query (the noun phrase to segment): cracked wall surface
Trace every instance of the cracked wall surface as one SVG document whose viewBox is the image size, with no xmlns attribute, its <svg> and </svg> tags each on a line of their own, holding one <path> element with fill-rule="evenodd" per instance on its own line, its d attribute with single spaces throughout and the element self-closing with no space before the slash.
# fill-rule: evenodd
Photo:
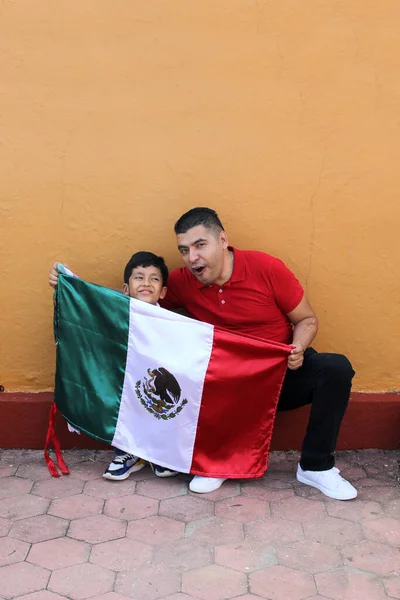
<svg viewBox="0 0 400 600">
<path fill-rule="evenodd" d="M 151 2 L 140 0 L 118 6 L 111 2 L 60 2 L 56 11 L 48 0 L 33 3 L 2 1 L 0 8 L 0 129 L 0 247 L 2 272 L 0 290 L 0 384 L 7 390 L 50 390 L 53 381 L 52 296 L 47 284 L 48 267 L 55 258 L 66 262 L 85 279 L 118 288 L 127 258 L 139 248 L 162 253 L 171 268 L 181 264 L 174 244 L 173 225 L 179 214 L 195 205 L 209 205 L 217 209 L 235 246 L 265 250 L 284 259 L 302 281 L 321 322 L 316 349 L 347 353 L 356 370 L 355 390 L 380 391 L 400 389 L 397 348 L 400 331 L 398 222 L 399 214 L 400 38 L 398 34 L 399 4 L 393 0 L 375 2 L 323 0 L 317 3 L 222 0 Z"/>
</svg>

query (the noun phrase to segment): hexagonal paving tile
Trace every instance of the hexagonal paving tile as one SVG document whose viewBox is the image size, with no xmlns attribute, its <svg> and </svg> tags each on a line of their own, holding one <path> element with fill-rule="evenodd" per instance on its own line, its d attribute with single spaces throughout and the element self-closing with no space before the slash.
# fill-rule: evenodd
<svg viewBox="0 0 400 600">
<path fill-rule="evenodd" d="M 8 498 L 0 501 L 0 516 L 8 519 L 15 520 L 34 516 L 42 514 L 46 512 L 50 503 L 50 500 L 33 496 L 30 494 L 25 494 L 17 497 Z"/>
<path fill-rule="evenodd" d="M 384 586 L 388 595 L 393 598 L 400 599 L 400 572 L 383 579 Z"/>
<path fill-rule="evenodd" d="M 186 525 L 185 537 L 192 540 L 202 543 L 206 543 L 211 545 L 226 544 L 232 542 L 239 542 L 243 540 L 244 536 L 243 525 L 237 522 L 219 517 L 210 517 L 210 518 L 197 521 L 191 522 Z"/>
<path fill-rule="evenodd" d="M 70 471 L 71 477 L 79 479 L 83 481 L 88 481 L 101 478 L 107 466 L 107 463 L 96 461 L 89 460 L 80 462 L 71 467 Z"/>
<path fill-rule="evenodd" d="M 100 462 L 107 462 L 112 459 L 113 454 L 112 450 L 104 451 L 103 457 L 101 454 L 102 451 L 98 451 L 87 449 L 68 449 L 63 452 L 63 456 L 66 463 L 72 469 L 74 465 L 84 461 L 95 460 L 99 457 Z"/>
<path fill-rule="evenodd" d="M 158 516 L 154 516 L 138 520 L 133 521 L 129 523 L 126 535 L 128 538 L 154 545 L 183 538 L 185 528 L 185 524 L 168 518 Z"/>
<path fill-rule="evenodd" d="M 30 491 L 33 485 L 32 481 L 20 478 L 14 476 L 2 478 L 0 489 L 0 499 L 9 498 L 22 495 L 23 494 L 29 494 Z"/>
<path fill-rule="evenodd" d="M 1 465 L 12 466 L 20 464 L 27 464 L 31 465 L 38 464 L 43 464 L 43 450 L 18 449 L 5 449 L 1 457 Z"/>
<path fill-rule="evenodd" d="M 384 505 L 384 512 L 387 516 L 395 518 L 399 520 L 400 520 L 400 498 L 399 498 L 392 501 L 390 501 Z"/>
<path fill-rule="evenodd" d="M 314 541 L 336 546 L 340 546 L 363 539 L 364 537 L 362 529 L 358 523 L 327 516 L 325 516 L 318 519 L 304 523 L 303 527 L 306 538 Z"/>
<path fill-rule="evenodd" d="M 1 517 L 0 518 L 0 537 L 3 536 L 7 535 L 11 527 L 12 523 L 8 520 Z"/>
<path fill-rule="evenodd" d="M 284 500 L 270 503 L 272 516 L 284 519 L 301 522 L 306 522 L 317 518 L 325 514 L 325 504 L 321 501 L 311 500 L 299 497 L 295 497 Z"/>
<path fill-rule="evenodd" d="M 216 565 L 211 565 L 200 569 L 187 572 L 182 575 L 182 591 L 190 595 L 195 596 L 203 600 L 220 600 L 237 596 L 246 592 L 246 576 L 242 573 Z"/>
<path fill-rule="evenodd" d="M 62 519 L 46 514 L 19 520 L 14 523 L 9 534 L 12 537 L 28 542 L 35 543 L 64 536 L 70 523 L 66 520 Z"/>
<path fill-rule="evenodd" d="M 196 598 L 192 597 L 194 596 L 189 596 L 186 594 L 182 593 L 178 593 L 167 597 L 165 600 L 200 600 Z M 238 600 L 240 599 L 236 599 L 234 600 Z"/>
<path fill-rule="evenodd" d="M 380 575 L 388 575 L 393 571 L 400 568 L 400 554 L 397 548 L 394 548 L 388 545 L 368 540 L 364 540 L 355 544 L 344 547 L 342 553 L 345 565 L 354 569 L 358 569 Z"/>
<path fill-rule="evenodd" d="M 131 600 L 127 596 L 115 593 L 116 592 L 108 592 L 108 593 L 100 595 L 101 596 L 95 595 L 97 596 L 87 599 L 90 600 Z"/>
<path fill-rule="evenodd" d="M 384 590 L 381 582 L 379 578 L 368 573 L 357 572 L 342 568 L 334 571 L 319 574 L 315 576 L 317 587 L 320 594 L 327 595 L 334 600 L 347 600 L 359 598 L 361 599 L 378 600 L 385 598 Z"/>
<path fill-rule="evenodd" d="M 370 521 L 364 522 L 362 526 L 365 534 L 365 537 L 373 541 L 385 543 L 398 547 L 400 547 L 400 522 L 396 519 L 388 517 L 383 517 Z"/>
<path fill-rule="evenodd" d="M 52 501 L 48 510 L 48 514 L 64 518 L 69 520 L 82 518 L 91 516 L 101 514 L 104 506 L 104 500 L 83 494 L 77 494 L 77 495 L 64 498 L 60 498 Z"/>
<path fill-rule="evenodd" d="M 226 480 L 221 487 L 214 491 L 207 494 L 207 499 L 214 501 L 221 500 L 234 497 L 240 494 L 240 483 L 236 480 Z M 199 495 L 193 492 L 189 491 L 188 493 L 196 497 Z"/>
<path fill-rule="evenodd" d="M 315 586 L 311 574 L 303 573 L 281 566 L 277 565 L 264 570 L 255 572 L 250 575 L 250 588 L 253 593 L 257 595 L 266 596 L 272 600 L 301 600 L 307 598 L 316 592 Z"/>
<path fill-rule="evenodd" d="M 78 480 L 66 476 L 58 478 L 51 478 L 50 480 L 37 482 L 33 485 L 31 494 L 52 499 L 66 497 L 76 495 L 82 491 L 84 483 Z"/>
<path fill-rule="evenodd" d="M 34 482 L 37 481 L 49 480 L 50 476 L 49 471 L 46 465 L 41 465 L 39 464 L 35 465 L 23 464 L 18 467 L 16 472 L 17 476 L 23 478 L 28 479 Z"/>
<path fill-rule="evenodd" d="M 152 551 L 151 547 L 134 540 L 124 538 L 116 540 L 110 541 L 99 544 L 93 547 L 90 559 L 91 563 L 116 571 L 129 570 L 137 568 L 150 562 L 152 558 Z"/>
<path fill-rule="evenodd" d="M 222 517 L 243 523 L 260 519 L 268 518 L 270 514 L 268 503 L 256 498 L 240 496 L 242 497 L 227 499 L 216 503 L 215 510 L 216 516 Z"/>
<path fill-rule="evenodd" d="M 13 598 L 44 589 L 46 586 L 50 575 L 48 571 L 40 567 L 24 562 L 20 562 L 8 566 L 0 567 L 0 578 L 2 594 L 7 598 Z"/>
<path fill-rule="evenodd" d="M 342 560 L 337 550 L 331 546 L 317 542 L 306 540 L 301 540 L 288 547 L 278 548 L 278 555 L 279 563 L 284 566 L 306 572 L 314 573 L 340 566 L 342 566 Z"/>
<path fill-rule="evenodd" d="M 84 489 L 85 494 L 99 498 L 105 499 L 129 495 L 133 494 L 137 483 L 131 478 L 121 481 L 114 481 L 106 480 L 102 478 L 93 480 L 86 483 Z"/>
<path fill-rule="evenodd" d="M 34 544 L 31 549 L 28 556 L 27 561 L 51 570 L 68 567 L 88 561 L 90 550 L 90 546 L 84 543 L 65 537 Z"/>
<path fill-rule="evenodd" d="M 334 502 L 327 504 L 327 511 L 330 516 L 353 521 L 371 520 L 381 515 L 382 511 L 381 506 L 375 502 L 359 500 L 358 499 L 354 501 L 342 502 Z"/>
<path fill-rule="evenodd" d="M 9 477 L 15 474 L 17 469 L 17 467 L 15 466 L 0 466 L 0 478 Z"/>
<path fill-rule="evenodd" d="M 152 498 L 147 498 L 136 494 L 134 495 L 124 496 L 107 500 L 105 504 L 104 511 L 106 515 L 125 520 L 141 519 L 145 517 L 152 516 L 157 514 L 159 505 L 158 501 Z"/>
<path fill-rule="evenodd" d="M 159 478 L 142 481 L 137 483 L 136 489 L 136 493 L 146 497 L 158 499 L 160 500 L 188 494 L 187 493 L 188 487 L 186 483 L 174 477 L 169 479 Z"/>
<path fill-rule="evenodd" d="M 15 600 L 65 600 L 65 596 L 61 596 L 52 592 L 50 592 L 46 590 L 40 590 L 40 591 L 21 596 L 20 596 Z"/>
<path fill-rule="evenodd" d="M 197 544 L 196 542 L 184 539 L 160 545 L 154 548 L 154 556 L 153 563 L 160 564 L 174 570 L 185 571 L 197 568 L 211 564 L 213 561 L 212 550 L 204 545 Z"/>
<path fill-rule="evenodd" d="M 101 596 L 95 595 L 97 596 L 87 599 L 90 600 L 129 600 L 131 599 L 127 597 L 129 596 L 122 595 L 114 592 L 108 592 L 108 593 L 100 595 Z"/>
<path fill-rule="evenodd" d="M 24 561 L 27 554 L 29 550 L 29 544 L 8 537 L 4 537 L 0 539 L 0 566 L 3 566 L 22 561 Z M 1 587 L 1 581 L 0 584 Z"/>
<path fill-rule="evenodd" d="M 180 582 L 180 574 L 160 565 L 152 565 L 138 568 L 132 571 L 123 571 L 117 574 L 115 586 L 115 591 L 125 595 L 134 600 L 156 600 L 160 598 L 165 598 L 175 593 L 179 590 Z"/>
<path fill-rule="evenodd" d="M 112 571 L 88 563 L 77 565 L 53 571 L 48 585 L 48 589 L 65 596 L 71 600 L 82 600 L 111 591 L 114 585 L 115 575 Z"/>
<path fill-rule="evenodd" d="M 399 497 L 399 488 L 398 484 L 393 485 L 375 486 L 359 488 L 358 499 L 360 500 L 371 501 L 375 501 L 379 503 L 386 502 L 395 499 Z"/>
<path fill-rule="evenodd" d="M 214 512 L 214 503 L 208 500 L 188 495 L 184 496 L 162 500 L 160 504 L 159 512 L 160 516 L 170 517 L 182 521 L 188 522 L 204 518 L 209 516 L 213 516 Z"/>
<path fill-rule="evenodd" d="M 281 500 L 292 497 L 294 496 L 294 492 L 292 487 L 284 488 L 280 489 L 272 488 L 268 486 L 258 484 L 254 482 L 250 482 L 242 484 L 242 495 L 255 498 L 266 501 Z"/>
<path fill-rule="evenodd" d="M 102 515 L 88 517 L 72 521 L 68 532 L 68 536 L 82 541 L 85 541 L 92 544 L 107 541 L 124 537 L 127 525 L 125 522 L 109 517 Z"/>
<path fill-rule="evenodd" d="M 273 517 L 265 521 L 256 521 L 252 523 L 245 524 L 245 528 L 246 534 L 255 539 L 259 540 L 267 545 L 274 546 L 288 545 L 304 538 L 303 530 L 300 523 L 293 521 L 286 521 L 283 519 Z"/>
<path fill-rule="evenodd" d="M 264 543 L 251 539 L 241 542 L 237 542 L 215 547 L 215 563 L 246 573 L 269 567 L 277 564 L 277 559 L 275 550 Z"/>
<path fill-rule="evenodd" d="M 252 594 L 246 594 L 237 597 L 236 596 L 234 600 L 267 600 L 266 598 L 258 596 L 258 595 L 256 596 Z"/>
</svg>

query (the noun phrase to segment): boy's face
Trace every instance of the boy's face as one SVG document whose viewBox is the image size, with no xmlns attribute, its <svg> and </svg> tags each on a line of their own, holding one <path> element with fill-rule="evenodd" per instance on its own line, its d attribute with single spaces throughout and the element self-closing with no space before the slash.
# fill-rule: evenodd
<svg viewBox="0 0 400 600">
<path fill-rule="evenodd" d="M 124 284 L 123 290 L 124 294 L 141 301 L 156 305 L 159 300 L 164 298 L 168 289 L 163 285 L 161 273 L 156 267 L 152 266 L 146 267 L 137 267 L 133 269 L 128 284 Z"/>
</svg>

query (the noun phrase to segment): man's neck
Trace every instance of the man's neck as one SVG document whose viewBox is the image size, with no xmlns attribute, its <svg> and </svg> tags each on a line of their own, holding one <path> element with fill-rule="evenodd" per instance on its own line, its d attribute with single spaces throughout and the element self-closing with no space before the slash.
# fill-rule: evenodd
<svg viewBox="0 0 400 600">
<path fill-rule="evenodd" d="M 224 263 L 224 267 L 220 277 L 213 283 L 220 286 L 224 285 L 231 277 L 233 272 L 234 264 L 234 252 L 228 248 L 226 252 Z"/>
</svg>

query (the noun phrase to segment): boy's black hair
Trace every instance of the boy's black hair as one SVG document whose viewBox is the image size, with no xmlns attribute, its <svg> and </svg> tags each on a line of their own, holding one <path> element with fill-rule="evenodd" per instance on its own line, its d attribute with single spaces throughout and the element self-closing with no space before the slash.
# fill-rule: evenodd
<svg viewBox="0 0 400 600">
<path fill-rule="evenodd" d="M 140 251 L 132 255 L 124 270 L 124 283 L 127 285 L 132 274 L 133 269 L 140 267 L 146 267 L 153 266 L 159 270 L 161 274 L 162 278 L 162 282 L 163 286 L 167 286 L 168 274 L 168 268 L 164 261 L 163 257 L 157 255 L 153 253 L 145 251 Z"/>
<path fill-rule="evenodd" d="M 197 207 L 190 210 L 181 216 L 175 224 L 174 228 L 175 234 L 184 234 L 190 229 L 197 226 L 202 225 L 206 228 L 215 230 L 219 233 L 224 228 L 216 212 L 212 209 L 204 207 Z"/>
</svg>

